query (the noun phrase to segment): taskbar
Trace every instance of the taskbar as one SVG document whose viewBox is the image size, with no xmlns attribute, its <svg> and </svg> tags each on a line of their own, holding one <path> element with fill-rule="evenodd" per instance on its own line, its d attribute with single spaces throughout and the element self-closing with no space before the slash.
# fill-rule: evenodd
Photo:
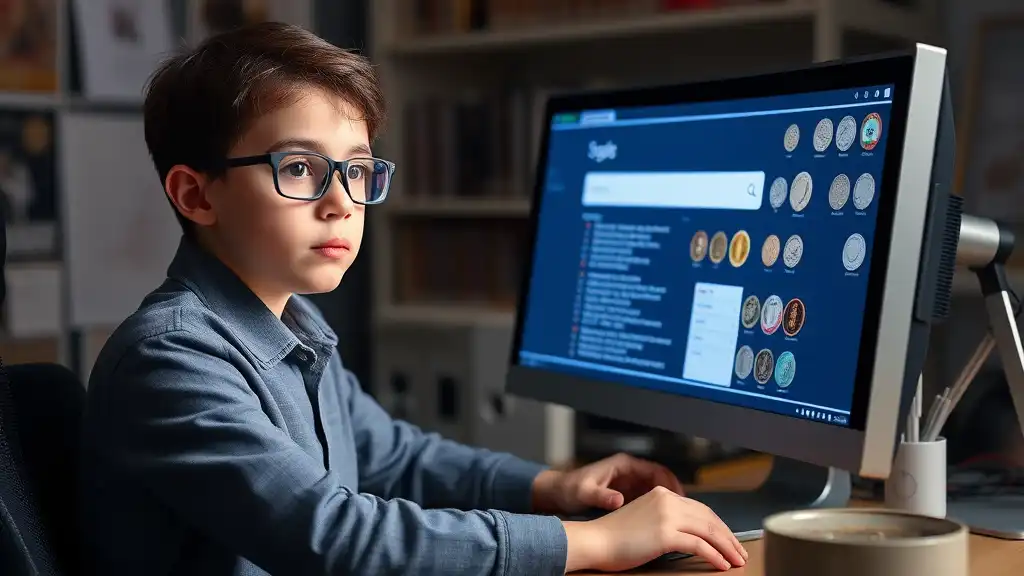
<svg viewBox="0 0 1024 576">
<path fill-rule="evenodd" d="M 746 408 L 761 410 L 841 426 L 849 426 L 849 411 L 840 410 L 830 407 L 744 390 L 625 368 L 616 367 L 568 358 L 520 350 L 518 357 L 521 366 L 533 368 L 554 368 L 567 373 L 574 373 L 585 376 L 589 371 L 602 380 L 609 380 L 610 374 L 630 379 L 625 384 Z"/>
</svg>

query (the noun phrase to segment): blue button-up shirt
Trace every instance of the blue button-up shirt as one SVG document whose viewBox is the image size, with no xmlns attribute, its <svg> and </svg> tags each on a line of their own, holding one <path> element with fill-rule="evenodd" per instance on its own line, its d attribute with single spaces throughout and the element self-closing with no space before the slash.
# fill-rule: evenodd
<svg viewBox="0 0 1024 576">
<path fill-rule="evenodd" d="M 563 526 L 555 517 L 529 515 L 530 487 L 541 467 L 504 454 L 465 447 L 393 419 L 366 393 L 340 360 L 334 334 L 309 300 L 293 295 L 279 320 L 221 261 L 184 239 L 168 271 L 168 279 L 115 331 L 100 354 L 90 378 L 81 474 L 83 534 L 89 573 L 108 575 L 186 575 L 269 574 L 281 575 L 390 574 L 543 575 L 564 573 L 567 545 Z"/>
</svg>

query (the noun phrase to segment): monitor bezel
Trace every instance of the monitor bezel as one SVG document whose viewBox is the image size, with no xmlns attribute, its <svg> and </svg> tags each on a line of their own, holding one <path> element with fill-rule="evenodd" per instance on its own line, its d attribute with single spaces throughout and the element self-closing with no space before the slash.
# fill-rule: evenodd
<svg viewBox="0 0 1024 576">
<path fill-rule="evenodd" d="M 764 97 L 880 85 L 894 85 L 882 177 L 878 193 L 879 210 L 849 427 L 843 427 L 774 413 L 521 365 L 519 358 L 544 182 L 544 169 L 537 169 L 531 207 L 528 252 L 519 297 L 507 384 L 508 392 L 568 406 L 586 412 L 688 434 L 826 466 L 834 466 L 872 476 L 887 476 L 894 442 L 910 334 L 910 326 L 930 190 L 932 150 L 912 142 L 935 142 L 945 69 L 945 50 L 919 44 L 912 52 L 834 61 L 771 73 L 666 86 L 554 96 L 547 103 L 537 167 L 546 167 L 552 117 L 557 113 L 631 106 L 653 106 Z M 935 117 L 928 112 L 934 103 Z"/>
</svg>

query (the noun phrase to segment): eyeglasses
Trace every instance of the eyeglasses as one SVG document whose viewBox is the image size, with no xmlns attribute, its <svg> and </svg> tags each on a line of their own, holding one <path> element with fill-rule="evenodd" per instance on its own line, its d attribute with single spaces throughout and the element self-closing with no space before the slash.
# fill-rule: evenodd
<svg viewBox="0 0 1024 576">
<path fill-rule="evenodd" d="M 337 161 L 315 152 L 274 152 L 260 155 L 226 159 L 222 165 L 226 168 L 241 167 L 268 164 L 272 167 L 275 187 L 278 193 L 285 198 L 308 201 L 315 201 L 322 197 L 328 189 L 332 177 L 337 170 L 344 189 L 354 203 L 364 205 L 380 204 L 385 200 L 396 165 L 392 162 L 372 157 L 354 158 L 342 161 Z"/>
</svg>

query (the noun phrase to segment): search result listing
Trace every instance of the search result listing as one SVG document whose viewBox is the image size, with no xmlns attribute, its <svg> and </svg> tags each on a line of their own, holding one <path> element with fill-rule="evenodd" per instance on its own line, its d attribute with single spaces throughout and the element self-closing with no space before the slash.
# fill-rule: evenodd
<svg viewBox="0 0 1024 576">
<path fill-rule="evenodd" d="M 592 221 L 586 222 L 582 241 L 580 267 L 573 312 L 573 331 L 570 353 L 575 357 L 651 370 L 665 370 L 664 350 L 672 345 L 672 340 L 661 335 L 663 323 L 660 317 L 661 305 L 667 291 L 666 287 L 645 282 L 644 272 L 662 249 L 663 240 L 670 232 L 669 226 Z"/>
</svg>

